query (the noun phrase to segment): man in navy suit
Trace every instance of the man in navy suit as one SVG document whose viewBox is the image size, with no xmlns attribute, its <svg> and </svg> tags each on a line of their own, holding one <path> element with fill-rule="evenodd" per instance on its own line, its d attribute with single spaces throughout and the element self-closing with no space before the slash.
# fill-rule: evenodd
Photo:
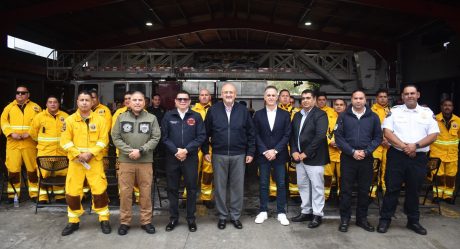
<svg viewBox="0 0 460 249">
<path fill-rule="evenodd" d="M 328 119 L 326 113 L 315 106 L 316 102 L 316 96 L 314 92 L 310 90 L 304 90 L 301 95 L 301 100 L 302 110 L 296 113 L 292 121 L 292 132 L 290 140 L 291 155 L 294 162 L 296 162 L 297 182 L 302 201 L 301 208 L 301 213 L 296 217 L 292 218 L 293 221 L 310 221 L 308 228 L 317 228 L 322 222 L 323 210 L 325 201 L 324 188 L 324 166 L 330 162 L 326 134 L 328 127 Z"/>
<path fill-rule="evenodd" d="M 254 114 L 254 123 L 256 134 L 256 159 L 259 165 L 260 183 L 260 212 L 255 219 L 255 223 L 261 224 L 268 218 L 267 211 L 267 207 L 269 191 L 269 179 L 272 167 L 277 188 L 276 192 L 278 220 L 282 225 L 289 225 L 285 209 L 286 202 L 285 165 L 289 158 L 287 147 L 289 140 L 291 130 L 289 113 L 277 107 L 278 91 L 276 87 L 272 86 L 267 86 L 264 93 L 265 107 Z"/>
</svg>

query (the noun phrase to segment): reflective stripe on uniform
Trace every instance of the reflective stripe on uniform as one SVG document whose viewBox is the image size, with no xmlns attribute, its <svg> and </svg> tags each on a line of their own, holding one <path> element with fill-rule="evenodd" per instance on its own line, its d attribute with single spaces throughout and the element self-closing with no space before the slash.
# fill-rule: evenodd
<svg viewBox="0 0 460 249">
<path fill-rule="evenodd" d="M 87 148 L 77 147 L 77 149 L 81 152 L 89 152 L 89 148 Z"/>
<path fill-rule="evenodd" d="M 70 211 L 68 213 L 68 217 L 71 218 L 77 218 L 81 216 L 81 215 L 78 214 Z"/>
<path fill-rule="evenodd" d="M 38 187 L 29 187 L 29 192 L 38 192 Z"/>
<path fill-rule="evenodd" d="M 60 137 L 38 137 L 37 141 L 42 142 L 56 142 L 60 141 Z"/>
<path fill-rule="evenodd" d="M 104 216 L 109 215 L 109 209 L 108 208 L 104 208 L 106 209 L 96 212 L 99 216 L 100 215 Z"/>
<path fill-rule="evenodd" d="M 15 193 L 14 189 L 9 187 L 8 189 L 7 187 L 7 193 Z M 18 187 L 16 190 L 17 193 L 20 193 L 20 189 Z"/>
<path fill-rule="evenodd" d="M 105 146 L 107 145 L 102 142 L 98 141 L 96 144 L 96 145 L 101 147 L 103 148 L 107 147 Z"/>
<path fill-rule="evenodd" d="M 437 140 L 434 142 L 435 144 L 446 145 L 458 145 L 459 143 L 459 139 L 455 139 L 457 140 L 445 141 Z"/>
<path fill-rule="evenodd" d="M 29 130 L 30 128 L 30 126 L 15 126 L 11 125 L 10 127 L 15 130 Z"/>
<path fill-rule="evenodd" d="M 53 190 L 53 193 L 56 194 L 64 194 L 65 192 L 65 190 Z"/>
<path fill-rule="evenodd" d="M 66 150 L 74 146 L 74 143 L 72 142 L 70 142 L 62 146 L 64 150 Z"/>
</svg>

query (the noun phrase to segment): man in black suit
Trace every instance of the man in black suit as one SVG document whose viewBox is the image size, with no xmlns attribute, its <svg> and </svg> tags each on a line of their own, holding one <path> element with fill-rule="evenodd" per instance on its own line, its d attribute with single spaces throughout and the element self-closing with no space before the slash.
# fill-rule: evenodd
<svg viewBox="0 0 460 249">
<path fill-rule="evenodd" d="M 267 211 L 267 207 L 269 191 L 269 180 L 272 167 L 277 188 L 276 192 L 278 220 L 282 225 L 289 225 L 289 221 L 286 216 L 285 206 L 286 204 L 285 165 L 289 160 L 289 154 L 287 148 L 287 144 L 289 140 L 291 130 L 290 121 L 290 114 L 282 109 L 277 107 L 278 92 L 276 87 L 272 86 L 267 86 L 264 93 L 265 106 L 266 107 L 256 112 L 253 119 L 256 133 L 256 159 L 259 165 L 260 183 L 260 212 L 255 219 L 255 223 L 259 224 L 264 222 L 268 218 Z"/>
<path fill-rule="evenodd" d="M 301 206 L 301 213 L 292 219 L 292 221 L 310 221 L 308 228 L 317 228 L 322 222 L 323 210 L 325 202 L 324 187 L 324 166 L 330 162 L 329 158 L 326 134 L 328 126 L 328 119 L 326 113 L 315 106 L 316 102 L 316 94 L 310 90 L 304 90 L 301 95 L 301 100 L 302 110 L 296 113 L 292 122 L 292 131 L 290 139 L 290 143 L 292 159 L 296 162 L 297 182 L 302 201 Z"/>
</svg>

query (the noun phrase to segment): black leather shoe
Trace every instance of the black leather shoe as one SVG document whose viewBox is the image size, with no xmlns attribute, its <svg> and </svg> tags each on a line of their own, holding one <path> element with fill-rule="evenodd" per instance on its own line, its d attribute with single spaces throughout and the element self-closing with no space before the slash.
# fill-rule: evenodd
<svg viewBox="0 0 460 249">
<path fill-rule="evenodd" d="M 63 230 L 61 234 L 62 236 L 66 236 L 71 234 L 75 231 L 79 229 L 79 223 L 68 223 L 64 229 Z"/>
<path fill-rule="evenodd" d="M 240 220 L 231 220 L 231 222 L 235 228 L 240 229 L 244 228 L 243 227 L 242 222 L 241 224 Z"/>
<path fill-rule="evenodd" d="M 204 202 L 203 200 L 203 203 L 207 209 L 213 209 L 215 207 L 215 203 L 213 201 L 209 200 L 205 200 Z"/>
<path fill-rule="evenodd" d="M 31 197 L 30 199 L 33 203 L 37 203 L 37 197 Z"/>
<path fill-rule="evenodd" d="M 369 232 L 374 232 L 375 230 L 375 228 L 369 223 L 367 219 L 361 219 L 363 220 L 358 220 L 356 221 L 356 225 L 360 227 Z"/>
<path fill-rule="evenodd" d="M 194 221 L 188 221 L 188 228 L 190 232 L 196 232 L 197 228 L 196 222 Z"/>
<path fill-rule="evenodd" d="M 100 223 L 102 232 L 105 234 L 110 234 L 111 232 L 111 226 L 109 221 L 101 221 Z"/>
<path fill-rule="evenodd" d="M 124 235 L 125 235 L 129 232 L 127 231 L 131 228 L 129 226 L 125 224 L 121 224 L 118 229 L 118 234 L 123 236 Z"/>
<path fill-rule="evenodd" d="M 170 221 L 167 225 L 165 229 L 168 232 L 174 230 L 174 229 L 178 224 L 178 220 L 170 220 Z"/>
<path fill-rule="evenodd" d="M 291 218 L 291 221 L 294 222 L 295 222 L 312 221 L 313 217 L 313 215 L 311 214 L 306 214 L 300 213 L 300 214 L 296 216 Z"/>
<path fill-rule="evenodd" d="M 217 225 L 219 229 L 225 229 L 226 227 L 226 220 L 224 219 L 219 219 L 218 223 Z"/>
<path fill-rule="evenodd" d="M 417 222 L 418 223 L 407 223 L 406 227 L 411 230 L 412 230 L 416 233 L 421 235 L 425 235 L 427 234 L 427 230 L 423 227 Z"/>
<path fill-rule="evenodd" d="M 341 222 L 338 229 L 341 232 L 346 232 L 348 231 L 349 223 L 349 219 L 341 219 Z"/>
<path fill-rule="evenodd" d="M 312 221 L 308 224 L 308 228 L 315 228 L 321 225 L 322 221 L 322 217 L 320 216 L 314 215 Z"/>
<path fill-rule="evenodd" d="M 377 230 L 377 232 L 382 233 L 386 233 L 390 225 L 390 222 L 388 221 L 383 221 L 381 220 L 378 225 Z"/>
<path fill-rule="evenodd" d="M 154 228 L 153 224 L 149 223 L 148 224 L 142 225 L 141 224 L 141 228 L 147 232 L 149 234 L 154 234 L 155 232 L 155 226 Z"/>
</svg>

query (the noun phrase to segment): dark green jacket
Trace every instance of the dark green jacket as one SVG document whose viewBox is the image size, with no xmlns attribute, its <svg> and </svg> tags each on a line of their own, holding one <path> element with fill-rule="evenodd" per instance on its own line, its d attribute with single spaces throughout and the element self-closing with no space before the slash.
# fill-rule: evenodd
<svg viewBox="0 0 460 249">
<path fill-rule="evenodd" d="M 161 132 L 156 117 L 146 111 L 142 111 L 139 116 L 136 117 L 131 111 L 127 111 L 127 112 L 120 114 L 116 121 L 116 122 L 112 129 L 111 134 L 114 145 L 119 149 L 119 162 L 136 163 L 148 163 L 153 162 L 153 151 L 156 147 L 161 137 Z M 134 149 L 142 149 L 142 156 L 137 160 L 133 160 L 128 157 L 128 154 Z"/>
</svg>

